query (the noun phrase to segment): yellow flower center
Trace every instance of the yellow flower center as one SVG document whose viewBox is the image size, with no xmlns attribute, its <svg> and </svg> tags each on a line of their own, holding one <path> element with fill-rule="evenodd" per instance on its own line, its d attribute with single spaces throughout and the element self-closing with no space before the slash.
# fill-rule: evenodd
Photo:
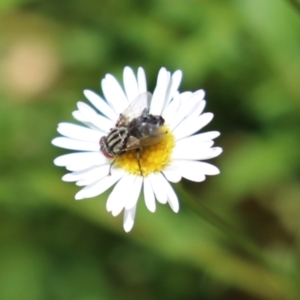
<svg viewBox="0 0 300 300">
<path fill-rule="evenodd" d="M 170 161 L 171 154 L 175 144 L 174 137 L 171 131 L 165 126 L 163 128 L 167 132 L 162 140 L 155 144 L 150 146 L 143 147 L 139 154 L 140 158 L 140 164 L 141 170 L 140 170 L 137 157 L 137 150 L 132 150 L 125 153 L 116 160 L 116 165 L 121 168 L 125 170 L 129 173 L 137 175 L 141 175 L 141 171 L 142 171 L 143 176 L 147 176 L 149 174 L 153 172 L 157 172 L 162 171 L 165 167 Z"/>
</svg>

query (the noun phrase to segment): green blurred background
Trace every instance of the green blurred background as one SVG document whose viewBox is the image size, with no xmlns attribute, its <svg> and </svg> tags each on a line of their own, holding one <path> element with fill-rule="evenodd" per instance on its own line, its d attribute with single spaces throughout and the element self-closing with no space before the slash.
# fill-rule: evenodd
<svg viewBox="0 0 300 300">
<path fill-rule="evenodd" d="M 300 11 L 295 0 L 95 0 L 0 0 L 0 276 L 0 300 L 32 300 L 161 299 L 300 299 L 300 150 Z M 69 152 L 54 147 L 49 143 L 56 134 L 57 122 L 73 120 L 71 114 L 78 100 L 84 100 L 82 90 L 88 88 L 100 93 L 99 80 L 107 73 L 115 74 L 120 80 L 125 65 L 134 67 L 143 66 L 147 73 L 149 90 L 153 90 L 159 68 L 163 65 L 172 71 L 180 68 L 184 74 L 181 91 L 205 88 L 208 102 L 206 111 L 215 112 L 215 119 L 205 130 L 219 130 L 222 134 L 215 144 L 224 148 L 224 153 L 212 162 L 221 168 L 221 175 L 209 178 L 199 185 L 185 181 L 175 186 L 181 201 L 181 211 L 175 215 L 168 206 L 159 205 L 156 214 L 151 214 L 140 200 L 135 225 L 130 234 L 123 233 L 122 216 L 114 218 L 105 210 L 106 194 L 89 200 L 76 202 L 74 196 L 79 187 L 60 181 L 66 171 L 53 165 L 54 157 Z"/>
</svg>

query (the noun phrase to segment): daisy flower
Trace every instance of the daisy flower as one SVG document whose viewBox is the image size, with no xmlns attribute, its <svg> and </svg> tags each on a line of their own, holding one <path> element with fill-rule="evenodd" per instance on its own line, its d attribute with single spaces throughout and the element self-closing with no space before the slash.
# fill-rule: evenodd
<svg viewBox="0 0 300 300">
<path fill-rule="evenodd" d="M 179 201 L 170 183 L 177 183 L 183 178 L 196 182 L 204 181 L 206 175 L 216 175 L 220 173 L 218 168 L 204 161 L 218 156 L 223 150 L 219 147 L 213 147 L 213 139 L 219 136 L 220 132 L 214 131 L 203 133 L 196 133 L 211 121 L 213 117 L 213 113 L 203 113 L 205 106 L 204 91 L 188 92 L 179 93 L 178 89 L 182 78 L 182 72 L 178 70 L 172 74 L 164 68 L 160 69 L 153 95 L 149 94 L 151 98 L 146 114 L 153 116 L 161 116 L 164 123 L 162 127 L 165 131 L 164 135 L 157 143 L 141 148 L 138 159 L 136 150 L 127 151 L 119 157 L 111 157 L 104 151 L 100 151 L 100 140 L 107 137 L 111 131 L 116 128 L 116 124 L 126 109 L 138 96 L 147 93 L 146 77 L 143 68 L 139 68 L 136 76 L 131 68 L 125 66 L 123 74 L 123 89 L 114 76 L 107 74 L 101 82 L 104 98 L 89 90 L 84 90 L 84 95 L 91 103 L 92 107 L 83 102 L 77 102 L 77 110 L 73 112 L 73 117 L 85 125 L 83 126 L 63 122 L 59 124 L 57 130 L 63 136 L 53 139 L 52 144 L 58 147 L 78 151 L 57 157 L 54 161 L 55 165 L 64 167 L 71 172 L 61 177 L 64 182 L 75 182 L 79 186 L 84 186 L 75 196 L 76 200 L 94 197 L 103 193 L 114 186 L 108 198 L 106 205 L 107 210 L 115 217 L 124 209 L 124 229 L 127 233 L 133 228 L 138 199 L 143 193 L 146 206 L 153 213 L 156 209 L 156 201 L 163 204 L 168 203 L 174 212 L 179 212 Z"/>
</svg>

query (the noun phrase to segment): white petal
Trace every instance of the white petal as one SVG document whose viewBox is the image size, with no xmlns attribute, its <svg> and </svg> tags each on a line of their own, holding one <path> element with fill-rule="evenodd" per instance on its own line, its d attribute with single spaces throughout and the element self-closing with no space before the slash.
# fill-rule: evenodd
<svg viewBox="0 0 300 300">
<path fill-rule="evenodd" d="M 203 171 L 205 175 L 216 175 L 220 174 L 220 170 L 215 166 L 211 164 L 204 162 L 197 162 L 199 166 Z"/>
<path fill-rule="evenodd" d="M 197 161 L 192 161 L 194 160 L 189 161 L 185 160 L 177 160 L 175 163 L 176 166 L 193 169 L 199 171 L 205 175 L 218 175 L 220 172 L 218 168 L 211 164 L 205 162 Z"/>
<path fill-rule="evenodd" d="M 166 98 L 167 104 L 174 96 L 174 95 L 178 89 L 181 82 L 182 76 L 182 71 L 180 70 L 178 70 L 174 72 L 171 78 L 171 80 L 169 88 L 167 93 Z"/>
<path fill-rule="evenodd" d="M 183 105 L 192 97 L 194 93 L 189 91 L 185 91 L 185 92 L 180 93 L 180 97 L 182 100 Z"/>
<path fill-rule="evenodd" d="M 125 206 L 125 203 L 128 197 L 127 192 L 131 187 L 132 179 L 129 175 L 124 175 L 120 180 L 113 189 L 111 193 L 108 198 L 106 205 L 106 208 L 108 212 L 112 212 L 113 216 L 115 216 L 119 214 Z"/>
<path fill-rule="evenodd" d="M 87 151 L 99 151 L 99 143 L 86 142 L 74 140 L 69 138 L 62 137 L 58 137 L 52 140 L 52 144 L 58 147 L 59 147 L 72 150 Z"/>
<path fill-rule="evenodd" d="M 85 127 L 69 123 L 60 123 L 57 130 L 60 134 L 73 139 L 90 142 L 95 142 L 95 143 L 99 142 L 99 141 L 101 137 L 101 133 L 98 131 L 93 130 Z"/>
<path fill-rule="evenodd" d="M 166 179 L 163 180 L 165 186 L 165 190 L 167 194 L 168 200 L 168 202 L 173 211 L 177 213 L 179 210 L 179 203 L 178 198 L 172 187 Z"/>
<path fill-rule="evenodd" d="M 144 180 L 144 197 L 145 203 L 147 207 L 150 212 L 155 212 L 156 208 L 156 206 L 154 194 L 151 184 L 151 183 L 148 177 L 145 177 Z"/>
<path fill-rule="evenodd" d="M 187 97 L 190 94 L 186 94 L 182 93 L 181 96 L 181 104 L 182 104 L 176 115 L 175 114 L 171 120 L 169 120 L 170 126 L 172 130 L 176 128 L 182 122 L 189 120 L 188 116 L 194 112 L 199 110 L 199 112 L 198 116 L 204 108 L 205 107 L 205 103 L 201 104 L 204 94 L 203 90 L 200 90 L 196 92 Z"/>
<path fill-rule="evenodd" d="M 163 204 L 166 204 L 168 199 L 166 191 L 164 189 L 164 184 L 163 180 L 166 180 L 162 177 L 164 176 L 160 173 L 152 173 L 148 176 L 151 183 L 151 185 L 152 187 L 157 200 L 159 202 Z"/>
<path fill-rule="evenodd" d="M 95 152 L 81 152 L 66 154 L 58 157 L 54 160 L 54 164 L 57 166 L 66 166 L 71 164 L 75 162 L 82 161 L 89 161 L 93 164 L 95 161 L 98 162 L 98 160 L 104 158 L 104 156 L 99 151 Z"/>
<path fill-rule="evenodd" d="M 214 147 L 212 148 L 207 150 L 207 152 L 205 152 L 201 153 L 203 158 L 200 158 L 200 160 L 205 160 L 213 158 L 219 156 L 223 151 L 221 147 Z"/>
<path fill-rule="evenodd" d="M 79 110 L 83 117 L 84 116 L 88 121 L 91 117 L 92 119 L 95 115 L 99 115 L 98 114 L 94 109 L 84 102 L 79 101 L 78 103 L 77 101 L 77 106 Z"/>
<path fill-rule="evenodd" d="M 77 120 L 81 122 L 90 128 L 96 131 L 102 132 L 104 134 L 102 135 L 107 134 L 107 131 L 100 130 L 97 126 L 85 118 L 79 110 L 72 112 L 73 117 Z"/>
<path fill-rule="evenodd" d="M 130 104 L 139 94 L 139 92 L 137 80 L 133 71 L 130 67 L 125 67 L 123 73 L 123 79 L 125 91 Z"/>
<path fill-rule="evenodd" d="M 203 128 L 206 125 L 213 119 L 213 114 L 211 113 L 205 113 L 196 118 L 190 119 L 189 118 L 183 121 L 174 129 L 173 133 L 176 139 L 177 140 L 178 140 L 184 137 L 191 135 L 196 132 Z"/>
<path fill-rule="evenodd" d="M 121 177 L 125 175 L 124 171 L 116 169 L 110 176 L 107 176 L 103 178 L 92 184 L 85 187 L 76 194 L 75 197 L 76 200 L 81 200 L 81 199 L 94 197 L 103 193 L 104 192 L 118 181 Z"/>
<path fill-rule="evenodd" d="M 200 99 L 203 100 L 205 96 L 205 91 L 203 89 L 199 89 L 201 90 L 197 90 L 197 91 L 193 93 L 196 94 L 197 94 L 199 98 L 200 101 Z"/>
<path fill-rule="evenodd" d="M 85 177 L 85 174 L 89 172 L 89 171 L 94 169 L 96 167 L 91 167 L 83 170 L 70 173 L 65 174 L 62 178 L 63 181 L 68 182 L 75 182 Z"/>
<path fill-rule="evenodd" d="M 196 145 L 200 147 L 194 147 L 189 149 L 182 147 L 184 148 L 175 147 L 172 154 L 172 159 L 179 159 L 200 160 L 205 160 L 210 159 L 216 157 L 222 153 L 222 148 L 218 147 L 209 148 L 207 147 L 203 147 L 203 149 L 201 149 L 201 145 Z M 202 142 L 202 145 L 206 145 L 204 144 L 208 142 Z"/>
<path fill-rule="evenodd" d="M 62 180 L 67 182 L 71 182 L 76 181 L 83 180 L 90 177 L 92 175 L 97 178 L 90 183 L 97 181 L 108 174 L 109 165 L 104 165 L 100 166 L 91 166 L 91 167 L 70 173 L 67 174 L 62 177 Z M 104 169 L 105 171 L 105 172 L 103 171 Z"/>
<path fill-rule="evenodd" d="M 186 116 L 187 111 L 189 112 L 192 109 L 188 108 L 187 110 L 186 106 L 186 103 L 187 105 L 188 101 L 192 96 L 193 95 L 192 92 L 184 92 L 180 94 L 178 93 L 175 94 L 174 97 L 173 101 L 177 101 L 179 103 L 179 107 L 176 110 L 176 112 L 174 109 L 173 113 L 168 116 L 168 120 L 166 117 L 166 122 L 168 126 L 172 129 L 174 129 Z M 171 101 L 170 105 L 172 103 Z"/>
<path fill-rule="evenodd" d="M 174 150 L 177 149 L 181 149 L 185 151 L 190 150 L 194 151 L 195 148 L 196 150 L 195 151 L 200 151 L 205 148 L 211 148 L 214 143 L 214 141 L 210 140 L 206 141 L 202 141 L 198 133 L 197 135 L 194 135 L 186 137 L 176 141 L 176 145 Z"/>
<path fill-rule="evenodd" d="M 174 183 L 178 183 L 181 179 L 182 178 L 180 174 L 176 169 L 177 168 L 171 168 L 171 166 L 166 168 L 162 171 L 164 175 L 167 179 L 169 181 Z"/>
<path fill-rule="evenodd" d="M 134 207 L 128 210 L 125 210 L 124 214 L 123 227 L 125 231 L 125 232 L 129 232 L 132 228 L 134 224 L 135 215 L 136 211 L 136 206 L 134 206 Z"/>
<path fill-rule="evenodd" d="M 93 109 L 90 106 L 83 102 L 78 102 L 77 105 L 79 110 L 85 121 L 93 123 L 94 125 L 102 131 L 105 132 L 107 132 L 113 127 L 114 123 L 110 120 L 100 115 Z"/>
<path fill-rule="evenodd" d="M 193 110 L 187 115 L 187 118 L 195 118 L 199 116 L 203 112 L 206 105 L 206 101 L 204 100 L 203 100 L 198 103 L 200 104 L 197 104 Z"/>
<path fill-rule="evenodd" d="M 88 172 L 85 173 L 85 176 L 82 177 L 82 179 L 77 181 L 76 184 L 78 186 L 84 186 L 89 185 L 106 176 L 109 174 L 110 164 L 105 164 L 94 168 Z"/>
<path fill-rule="evenodd" d="M 93 157 L 88 158 L 84 160 L 83 159 L 75 161 L 71 163 L 66 166 L 66 169 L 70 171 L 79 171 L 95 166 L 106 165 L 110 165 L 111 163 L 111 161 L 105 157 L 104 156 L 102 153 L 98 152 L 99 154 L 97 158 L 93 159 Z"/>
<path fill-rule="evenodd" d="M 159 72 L 156 86 L 153 95 L 150 108 L 150 113 L 154 115 L 161 115 L 162 113 L 163 107 L 164 109 L 166 98 L 165 100 L 166 94 L 166 92 L 169 85 L 170 79 L 170 74 L 165 68 L 161 68 Z"/>
<path fill-rule="evenodd" d="M 134 176 L 134 181 L 130 190 L 130 193 L 128 198 L 125 204 L 125 209 L 129 209 L 135 206 L 139 198 L 143 181 L 143 177 L 139 176 Z"/>
<path fill-rule="evenodd" d="M 138 79 L 139 94 L 141 94 L 147 92 L 147 88 L 146 77 L 145 72 L 143 68 L 139 67 L 138 70 L 137 81 Z"/>
<path fill-rule="evenodd" d="M 101 81 L 102 88 L 104 95 L 110 106 L 117 114 L 118 115 L 124 111 L 128 106 L 129 102 L 123 91 L 121 87 L 113 75 L 107 74 L 105 78 Z"/>
<path fill-rule="evenodd" d="M 200 173 L 196 173 L 194 169 L 193 172 L 189 172 L 188 170 L 184 169 L 185 170 L 181 170 L 182 177 L 183 177 L 188 180 L 196 182 L 201 182 L 205 180 L 206 178 L 204 174 Z"/>
<path fill-rule="evenodd" d="M 86 98 L 103 114 L 115 123 L 118 118 L 118 115 L 114 111 L 105 101 L 104 99 L 103 99 L 98 95 L 92 91 L 88 90 L 84 90 L 84 92 L 83 92 Z"/>
<path fill-rule="evenodd" d="M 186 163 L 182 163 L 181 165 L 177 165 L 179 166 L 178 170 L 181 174 L 181 176 L 187 179 L 195 182 L 199 182 L 204 181 L 206 177 L 205 176 L 202 171 L 196 168 L 192 168 L 192 164 Z M 186 161 L 189 162 L 191 161 Z"/>
<path fill-rule="evenodd" d="M 195 135 L 184 138 L 176 142 L 175 146 L 172 153 L 172 157 L 175 158 L 183 158 L 187 159 L 195 157 L 197 157 L 204 151 L 206 151 L 213 146 L 214 142 L 211 140 L 206 141 L 202 141 L 202 136 L 200 135 Z"/>
<path fill-rule="evenodd" d="M 220 137 L 220 132 L 216 131 L 209 131 L 211 132 L 207 132 L 195 135 L 196 136 L 197 136 L 199 140 L 197 141 L 200 142 L 205 141 L 209 141 L 214 139 L 218 137 L 219 135 Z"/>
<path fill-rule="evenodd" d="M 117 216 L 121 212 L 123 208 L 129 209 L 136 205 L 140 193 L 142 182 L 142 177 L 127 174 L 119 181 L 113 190 L 108 199 L 106 207 L 108 211 L 111 211 L 113 216 Z"/>
<path fill-rule="evenodd" d="M 162 114 L 162 116 L 166 121 L 167 125 L 169 125 L 170 127 L 171 122 L 170 122 L 173 118 L 174 114 L 175 116 L 181 104 L 181 98 L 179 93 L 177 92 L 176 92 L 171 102 L 167 105 Z"/>
</svg>

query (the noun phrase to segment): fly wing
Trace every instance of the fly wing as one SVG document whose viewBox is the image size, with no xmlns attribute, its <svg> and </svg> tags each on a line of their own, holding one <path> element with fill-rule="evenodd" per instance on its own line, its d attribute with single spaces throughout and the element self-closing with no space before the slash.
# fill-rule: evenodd
<svg viewBox="0 0 300 300">
<path fill-rule="evenodd" d="M 144 137 L 146 138 L 139 139 L 133 136 L 129 136 L 126 145 L 126 151 L 128 151 L 141 148 L 148 146 L 154 145 L 161 141 L 165 136 L 167 134 L 167 130 L 166 129 L 161 127 L 159 128 L 158 129 L 155 125 L 155 133 L 154 131 L 151 135 Z"/>
<path fill-rule="evenodd" d="M 144 138 L 140 139 L 140 147 L 142 147 L 154 145 L 161 141 L 165 136 L 167 133 L 167 132 L 166 128 L 162 127 L 158 127 L 155 125 L 151 125 L 156 128 L 155 129 L 151 134 L 152 135 L 147 136 Z"/>
<path fill-rule="evenodd" d="M 136 97 L 125 110 L 120 116 L 116 124 L 116 126 L 125 126 L 132 120 L 140 116 L 144 111 L 148 113 L 150 102 L 152 97 L 151 93 L 147 92 L 145 92 Z"/>
</svg>

